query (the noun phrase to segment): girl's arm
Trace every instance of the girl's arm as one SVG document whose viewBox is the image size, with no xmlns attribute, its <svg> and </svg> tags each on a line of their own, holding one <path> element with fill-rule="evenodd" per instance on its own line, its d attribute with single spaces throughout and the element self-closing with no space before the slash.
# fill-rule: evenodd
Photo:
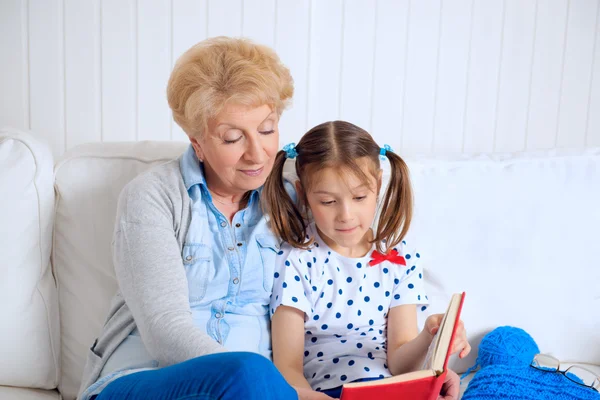
<svg viewBox="0 0 600 400">
<path fill-rule="evenodd" d="M 434 314 L 429 316 L 422 331 L 418 332 L 416 308 L 416 304 L 408 304 L 391 308 L 388 317 L 388 327 L 387 336 L 388 342 L 387 355 L 388 367 L 393 376 L 421 369 L 430 344 L 442 321 L 444 314 Z M 471 347 L 467 339 L 463 321 L 459 320 L 453 344 L 450 354 L 459 352 L 459 358 L 464 358 L 470 353 Z"/>
<path fill-rule="evenodd" d="M 387 328 L 387 361 L 388 367 L 393 376 L 421 369 L 429 346 L 434 336 L 426 328 L 419 333 L 418 328 L 416 306 L 415 304 L 408 304 L 394 307 L 389 310 Z"/>
<path fill-rule="evenodd" d="M 273 359 L 274 363 L 289 384 L 296 388 L 304 388 L 311 389 L 310 385 L 304 376 L 303 371 L 304 345 L 305 334 L 304 333 L 304 312 L 298 309 L 288 306 L 280 305 L 273 314 L 271 322 L 272 326 L 272 337 Z"/>
</svg>

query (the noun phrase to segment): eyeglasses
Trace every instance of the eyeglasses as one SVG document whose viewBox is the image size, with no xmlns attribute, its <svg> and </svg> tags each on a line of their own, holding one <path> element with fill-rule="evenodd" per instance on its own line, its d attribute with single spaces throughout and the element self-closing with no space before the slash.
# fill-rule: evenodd
<svg viewBox="0 0 600 400">
<path fill-rule="evenodd" d="M 537 354 L 531 364 L 531 366 L 541 371 L 556 372 L 563 374 L 567 378 L 577 384 L 588 387 L 600 392 L 600 376 L 593 372 L 583 367 L 575 365 L 570 367 L 564 371 L 560 370 L 560 364 L 559 360 L 549 355 L 541 354 Z"/>
</svg>

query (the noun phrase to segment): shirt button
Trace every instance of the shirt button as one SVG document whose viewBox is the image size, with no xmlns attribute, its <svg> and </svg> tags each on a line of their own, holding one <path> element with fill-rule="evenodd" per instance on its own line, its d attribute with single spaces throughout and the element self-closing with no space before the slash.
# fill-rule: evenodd
<svg viewBox="0 0 600 400">
<path fill-rule="evenodd" d="M 237 277 L 233 279 L 233 283 L 237 285 L 239 283 L 239 279 Z"/>
<path fill-rule="evenodd" d="M 215 317 L 219 319 L 222 318 L 222 314 L 218 312 L 215 314 Z"/>
<path fill-rule="evenodd" d="M 221 227 L 226 227 L 227 225 L 228 224 L 224 221 L 223 221 L 220 223 Z"/>
<path fill-rule="evenodd" d="M 192 260 L 192 256 L 191 255 L 187 255 L 185 259 L 188 261 Z"/>
<path fill-rule="evenodd" d="M 239 247 L 241 247 L 243 244 L 240 242 L 238 242 L 237 245 Z"/>
<path fill-rule="evenodd" d="M 236 225 L 234 225 L 238 228 L 242 226 L 241 225 L 240 223 L 236 223 Z"/>
<path fill-rule="evenodd" d="M 230 247 L 232 246 L 228 247 L 229 252 L 230 251 L 233 251 L 234 249 L 234 247 Z"/>
</svg>

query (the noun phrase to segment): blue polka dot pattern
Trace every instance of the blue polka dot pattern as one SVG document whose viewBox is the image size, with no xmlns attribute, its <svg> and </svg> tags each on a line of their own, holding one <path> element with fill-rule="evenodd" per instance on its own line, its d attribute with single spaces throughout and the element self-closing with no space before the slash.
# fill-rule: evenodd
<svg viewBox="0 0 600 400">
<path fill-rule="evenodd" d="M 393 264 L 387 260 L 374 266 L 369 266 L 370 254 L 360 258 L 340 257 L 317 237 L 311 251 L 290 248 L 284 243 L 282 248 L 284 256 L 277 258 L 273 272 L 274 282 L 269 311 L 276 312 L 278 306 L 283 304 L 303 311 L 305 315 L 305 347 L 304 353 L 305 375 L 313 388 L 328 388 L 340 386 L 344 383 L 342 376 L 349 382 L 365 377 L 390 376 L 385 361 L 385 332 L 389 308 L 404 304 L 417 304 L 419 312 L 426 309 L 425 293 L 423 289 L 423 276 L 418 253 L 412 251 L 406 252 L 404 245 L 397 246 L 398 252 L 411 262 L 408 266 Z M 314 238 L 314 224 L 306 231 Z M 413 259 L 405 256 L 410 253 Z"/>
</svg>

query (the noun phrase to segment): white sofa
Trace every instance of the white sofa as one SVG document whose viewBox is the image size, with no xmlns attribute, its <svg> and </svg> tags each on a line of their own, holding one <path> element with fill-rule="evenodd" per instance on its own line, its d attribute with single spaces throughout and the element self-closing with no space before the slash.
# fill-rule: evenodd
<svg viewBox="0 0 600 400">
<path fill-rule="evenodd" d="M 494 327 L 511 324 L 530 332 L 543 352 L 551 353 L 566 362 L 585 363 L 600 373 L 600 175 L 600 148 L 577 151 L 552 151 L 524 154 L 458 156 L 453 158 L 426 157 L 408 159 L 415 189 L 416 211 L 411 237 L 418 243 L 426 263 L 431 311 L 443 311 L 452 292 L 467 291 L 463 317 L 475 350 L 467 360 L 453 360 L 452 367 L 461 372 L 473 363 L 480 338 Z M 178 156 L 187 144 L 166 142 L 98 143 L 78 146 L 55 163 L 48 148 L 28 133 L 7 129 L 0 131 L 0 356 L 0 399 L 73 399 L 77 392 L 86 352 L 101 329 L 116 283 L 112 267 L 111 240 L 117 198 L 122 187 L 132 178 L 152 166 Z"/>
</svg>

